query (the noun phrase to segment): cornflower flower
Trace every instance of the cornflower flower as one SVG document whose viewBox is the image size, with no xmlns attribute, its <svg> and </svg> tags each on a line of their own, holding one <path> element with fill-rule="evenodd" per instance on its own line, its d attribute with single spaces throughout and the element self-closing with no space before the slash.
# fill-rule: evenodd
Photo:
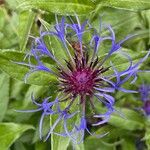
<svg viewBox="0 0 150 150">
<path fill-rule="evenodd" d="M 114 64 L 110 61 L 110 65 L 106 67 L 107 62 L 113 54 L 117 54 L 121 52 L 122 44 L 133 36 L 128 36 L 121 40 L 117 42 L 116 39 L 115 34 L 111 26 L 112 25 L 103 25 L 104 29 L 110 34 L 108 35 L 102 36 L 89 22 L 87 19 L 84 23 L 80 23 L 79 19 L 76 15 L 76 21 L 75 23 L 70 16 L 70 23 L 66 22 L 64 16 L 59 23 L 56 16 L 56 23 L 53 30 L 46 31 L 40 32 L 40 37 L 34 38 L 35 39 L 29 55 L 27 56 L 29 59 L 29 63 L 25 63 L 23 62 L 18 64 L 29 66 L 30 71 L 25 77 L 26 82 L 30 74 L 36 71 L 43 71 L 48 73 L 57 77 L 58 85 L 58 92 L 60 96 L 57 97 L 57 104 L 55 99 L 54 103 L 50 102 L 53 106 L 55 102 L 56 106 L 51 107 L 55 107 L 55 111 L 49 112 L 51 110 L 46 109 L 46 115 L 54 116 L 56 113 L 58 117 L 52 126 L 51 126 L 46 138 L 46 141 L 51 134 L 56 134 L 60 136 L 66 136 L 70 138 L 74 143 L 81 143 L 84 139 L 85 131 L 92 135 L 95 135 L 95 133 L 91 133 L 88 127 L 88 122 L 87 117 L 95 118 L 96 122 L 92 123 L 92 126 L 99 126 L 103 124 L 107 123 L 111 115 L 115 110 L 114 105 L 115 99 L 112 95 L 117 91 L 121 91 L 127 93 L 137 92 L 138 91 L 129 90 L 122 87 L 122 85 L 134 77 L 134 83 L 136 80 L 138 71 L 140 66 L 149 56 L 149 51 L 147 55 L 138 62 L 134 64 L 131 57 L 127 53 L 123 52 L 122 55 L 126 60 L 129 64 L 126 69 L 119 71 Z M 64 59 L 59 57 L 54 56 L 60 51 L 59 49 L 53 50 L 48 47 L 45 41 L 45 37 L 55 38 L 59 41 L 65 54 Z M 104 41 L 111 43 L 111 47 L 108 51 L 107 55 L 100 58 L 99 55 L 100 47 Z M 42 57 L 46 57 L 55 62 L 55 69 L 50 67 L 42 61 Z M 62 133 L 55 133 L 55 127 L 63 120 L 63 129 Z M 68 121 L 73 119 L 73 118 L 79 116 L 79 122 L 73 120 L 72 127 L 68 129 Z M 84 42 L 86 34 L 91 34 L 88 38 L 88 43 Z M 34 57 L 37 62 L 37 64 L 31 62 L 30 57 Z M 61 103 L 66 103 L 67 107 L 61 108 Z M 101 111 L 102 107 L 106 108 L 106 112 Z M 91 111 L 87 113 L 88 107 L 90 106 Z M 71 35 L 71 40 L 67 39 L 68 35 Z M 40 124 L 40 130 L 42 127 L 42 120 Z M 99 137 L 108 134 L 105 133 Z M 49 106 L 49 102 L 45 104 Z M 43 117 L 45 113 L 42 113 Z M 43 111 L 45 112 L 45 108 Z"/>
</svg>

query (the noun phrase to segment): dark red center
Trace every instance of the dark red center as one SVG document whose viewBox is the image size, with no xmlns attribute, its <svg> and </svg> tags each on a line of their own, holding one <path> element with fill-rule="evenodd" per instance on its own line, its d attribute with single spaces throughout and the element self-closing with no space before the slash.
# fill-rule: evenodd
<svg viewBox="0 0 150 150">
<path fill-rule="evenodd" d="M 73 93 L 78 94 L 90 94 L 92 92 L 94 84 L 94 78 L 95 80 L 94 74 L 91 69 L 90 69 L 82 68 L 84 69 L 80 69 L 73 72 L 72 73 L 69 77 L 68 79 L 70 84 L 70 89 Z"/>
<path fill-rule="evenodd" d="M 88 53 L 84 53 L 82 57 L 79 55 L 75 53 L 74 58 L 73 56 L 74 62 L 75 63 L 68 62 L 70 61 L 66 61 L 66 63 L 68 70 L 67 69 L 65 70 L 58 68 L 60 73 L 60 90 L 67 94 L 70 94 L 74 96 L 80 95 L 81 97 L 84 95 L 92 95 L 94 91 L 95 87 L 100 87 L 98 86 L 102 84 L 101 74 L 107 71 L 109 69 L 107 68 L 103 68 L 102 66 L 98 66 L 98 58 L 90 60 L 89 61 L 89 57 Z"/>
</svg>

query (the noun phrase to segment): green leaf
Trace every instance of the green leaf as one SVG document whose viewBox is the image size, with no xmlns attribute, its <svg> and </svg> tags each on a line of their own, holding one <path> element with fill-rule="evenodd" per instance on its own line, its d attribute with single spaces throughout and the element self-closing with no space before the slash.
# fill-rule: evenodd
<svg viewBox="0 0 150 150">
<path fill-rule="evenodd" d="M 136 145 L 134 138 L 130 136 L 131 137 L 126 137 L 122 140 L 124 140 L 122 144 L 122 150 L 136 150 L 136 146 L 135 143 Z"/>
<path fill-rule="evenodd" d="M 150 45 L 150 34 L 149 30 L 150 26 L 150 19 L 149 18 L 150 14 L 150 10 L 144 10 L 146 11 L 142 11 L 141 14 L 142 17 L 144 21 L 144 25 L 147 27 L 148 31 L 147 34 L 148 32 L 148 38 L 149 36 L 148 40 L 148 43 L 146 44 Z"/>
<path fill-rule="evenodd" d="M 66 150 L 69 145 L 70 141 L 71 140 L 67 137 L 64 137 L 58 136 L 54 134 L 52 134 L 51 137 L 51 150 L 61 150 L 59 149 L 64 150 Z M 58 122 L 60 123 L 56 126 L 55 131 L 55 132 L 62 133 L 63 129 L 63 123 L 62 122 Z M 55 116 L 51 116 L 50 119 L 50 126 L 52 126 L 56 120 L 58 118 Z"/>
<path fill-rule="evenodd" d="M 25 55 L 24 53 L 11 50 L 0 50 L 0 69 L 8 74 L 12 77 L 16 79 L 24 81 L 24 79 L 25 75 L 31 70 L 26 66 L 22 65 L 18 65 L 16 62 L 22 62 Z M 31 74 L 27 80 L 28 85 L 29 84 L 44 85 L 48 85 L 52 82 L 57 82 L 57 77 L 49 73 L 40 71 L 39 72 L 35 72 Z M 53 66 L 52 65 L 48 65 L 51 66 L 53 69 Z M 14 62 L 12 61 L 16 61 Z"/>
<path fill-rule="evenodd" d="M 5 0 L 6 4 L 7 7 L 14 10 L 15 9 L 17 4 L 17 0 L 12 0 L 14 1 L 10 0 Z"/>
<path fill-rule="evenodd" d="M 4 74 L 6 73 L 1 73 L 0 76 L 0 121 L 2 121 L 4 117 L 5 113 L 6 112 L 9 100 L 9 93 L 10 87 L 9 89 L 10 84 L 10 80 L 8 76 L 9 75 Z"/>
<path fill-rule="evenodd" d="M 35 145 L 35 150 L 48 150 L 49 148 L 48 147 L 49 143 L 48 142 L 44 142 L 43 141 L 39 142 L 36 142 Z"/>
<path fill-rule="evenodd" d="M 85 148 L 87 150 L 95 149 L 97 150 L 101 150 L 102 147 L 103 149 L 104 150 L 116 150 L 115 148 L 123 142 L 124 141 L 120 140 L 118 141 L 120 135 L 120 131 L 122 134 L 122 131 L 121 130 L 114 127 L 108 124 L 106 125 L 105 125 L 99 128 L 95 132 L 96 135 L 103 135 L 107 133 L 108 133 L 108 134 L 101 138 L 99 138 L 95 136 L 88 136 L 87 139 L 86 137 L 84 142 Z"/>
<path fill-rule="evenodd" d="M 140 130 L 144 128 L 144 119 L 139 113 L 129 109 L 124 109 L 126 108 L 122 109 L 121 108 L 121 113 L 125 116 L 123 117 L 119 116 L 119 114 L 113 115 L 111 117 L 109 121 L 109 125 L 110 124 L 121 129 L 130 130 L 128 131 L 138 130 L 138 129 Z"/>
<path fill-rule="evenodd" d="M 90 137 L 86 139 L 84 143 L 85 147 L 85 150 L 92 150 L 90 149 L 96 150 L 94 149 L 98 150 L 102 150 L 100 149 L 105 150 L 115 150 L 115 145 L 111 144 L 110 145 L 106 143 L 108 142 L 104 142 L 104 140 L 100 138 L 95 138 L 97 137 L 93 138 L 90 138 Z"/>
<path fill-rule="evenodd" d="M 26 52 L 22 52 L 12 49 L 0 49 L 0 56 L 5 58 L 11 61 L 17 62 L 21 62 L 25 61 L 26 62 L 24 59 L 27 53 Z M 54 64 L 55 63 L 52 59 L 48 57 L 49 58 L 45 58 L 41 59 L 44 63 Z M 34 57 L 31 56 L 31 60 L 33 61 L 34 64 L 35 61 Z"/>
<path fill-rule="evenodd" d="M 122 39 L 129 34 L 133 33 L 133 31 L 137 28 L 142 28 L 141 19 L 139 13 L 130 11 L 123 10 L 112 8 L 104 8 L 103 11 L 105 15 L 103 16 L 102 17 L 101 23 L 110 24 L 115 32 L 116 36 L 116 38 L 121 40 Z M 93 20 L 92 23 L 99 31 L 100 26 L 100 22 L 99 15 L 97 15 L 101 12 L 99 11 L 94 13 L 97 13 L 95 14 L 95 18 L 90 18 Z M 107 31 L 103 30 L 102 33 Z M 125 15 L 122 15 L 123 14 Z"/>
<path fill-rule="evenodd" d="M 150 129 L 146 129 L 146 131 L 144 139 L 146 143 L 147 148 L 150 149 Z"/>
<path fill-rule="evenodd" d="M 10 16 L 10 14 L 8 14 L 8 10 L 4 9 L 5 8 L 0 8 L 1 13 L 3 13 L 3 18 L 2 16 L 0 20 L 3 21 L 0 24 L 1 24 L 0 26 L 4 28 L 0 29 L 1 34 L 1 38 L 0 42 L 1 40 L 0 48 L 9 48 L 13 46 L 13 47 L 15 46 L 16 48 L 18 43 L 18 39 L 17 35 L 18 37 L 17 29 L 18 23 L 17 19 L 18 21 L 18 16 L 16 12 L 12 12 Z"/>
<path fill-rule="evenodd" d="M 25 51 L 26 45 L 29 37 L 30 31 L 34 21 L 36 14 L 32 11 L 24 11 L 20 13 L 19 18 L 19 24 L 18 31 L 20 40 L 19 44 L 20 42 L 20 49 L 21 51 Z"/>
<path fill-rule="evenodd" d="M 23 133 L 24 132 L 30 129 L 34 129 L 33 126 L 27 125 L 18 124 L 12 123 L 0 123 L 0 141 L 1 145 L 0 146 L 0 150 L 7 150 L 15 140 L 17 140 Z"/>
<path fill-rule="evenodd" d="M 135 1 L 131 0 L 114 0 L 116 1 L 112 0 L 104 0 L 98 3 L 100 4 L 96 6 L 99 7 L 105 7 L 103 6 L 115 8 L 128 10 L 135 11 L 149 9 L 150 7 L 150 1 L 146 0 L 133 0 Z"/>
<path fill-rule="evenodd" d="M 14 149 L 17 150 L 26 150 L 26 149 L 22 142 L 18 141 L 17 140 L 14 144 Z"/>
<path fill-rule="evenodd" d="M 18 4 L 17 8 L 19 9 L 28 10 L 32 8 L 36 9 L 40 9 L 45 11 L 47 12 L 58 13 L 63 15 L 67 14 L 74 15 L 75 13 L 79 14 L 83 15 L 81 14 L 86 14 L 90 12 L 94 9 L 94 3 L 90 2 L 88 3 L 86 2 L 82 3 L 81 1 L 77 1 L 63 0 L 62 1 L 56 0 L 51 1 L 43 0 L 38 1 L 32 0 L 17 0 Z"/>
<path fill-rule="evenodd" d="M 3 29 L 5 21 L 5 17 L 4 16 L 5 14 L 3 9 L 1 7 L 0 10 L 0 31 Z"/>
<path fill-rule="evenodd" d="M 84 143 L 82 143 L 74 145 L 75 150 L 85 150 Z"/>
<path fill-rule="evenodd" d="M 26 88 L 29 86 L 27 85 L 23 82 L 18 80 L 11 79 L 11 85 L 10 94 L 10 98 L 21 99 L 22 99 L 22 94 L 23 92 L 22 91 L 26 92 Z"/>
</svg>

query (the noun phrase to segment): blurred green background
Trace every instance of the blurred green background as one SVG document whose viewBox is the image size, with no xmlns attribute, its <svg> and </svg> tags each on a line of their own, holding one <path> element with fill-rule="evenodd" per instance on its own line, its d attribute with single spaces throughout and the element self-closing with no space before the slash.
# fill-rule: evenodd
<svg viewBox="0 0 150 150">
<path fill-rule="evenodd" d="M 31 101 L 31 95 L 32 91 L 37 97 L 43 97 L 43 95 L 55 95 L 55 86 L 49 86 L 49 76 L 45 74 L 32 75 L 29 79 L 28 84 L 25 84 L 23 80 L 24 76 L 29 70 L 27 67 L 16 65 L 12 61 L 22 62 L 26 53 L 30 50 L 31 44 L 31 39 L 28 35 L 39 36 L 39 30 L 41 25 L 48 29 L 55 23 L 55 13 L 59 16 L 74 16 L 76 14 L 83 19 L 89 19 L 92 24 L 98 29 L 100 24 L 100 16 L 102 16 L 102 22 L 111 24 L 115 31 L 117 40 L 123 39 L 126 35 L 133 34 L 137 34 L 134 38 L 123 45 L 124 49 L 130 53 L 134 61 L 136 62 L 146 54 L 150 47 L 150 0 L 0 0 L 0 79 L 0 150 L 67 150 L 73 149 L 82 150 L 150 150 L 150 129 L 149 118 L 143 115 L 142 112 L 135 109 L 142 106 L 142 102 L 139 94 L 131 94 L 117 93 L 115 94 L 116 102 L 116 108 L 124 114 L 125 118 L 121 118 L 118 114 L 114 114 L 106 125 L 95 129 L 97 133 L 102 133 L 106 131 L 110 132 L 108 136 L 100 139 L 87 135 L 83 144 L 73 146 L 69 143 L 67 138 L 64 139 L 57 137 L 55 139 L 44 142 L 39 139 L 38 130 L 38 124 L 40 116 L 40 113 L 34 113 L 28 114 L 15 112 L 14 109 L 28 109 L 33 108 Z M 149 73 L 139 73 L 138 79 L 135 85 L 126 85 L 128 89 L 133 89 L 137 90 L 140 84 L 145 83 L 150 84 Z M 44 122 L 44 134 L 46 134 L 49 128 L 49 117 Z M 149 69 L 149 59 L 143 64 L 142 69 Z M 120 63 L 116 57 L 111 60 Z M 125 62 L 120 64 L 122 68 L 125 64 Z M 103 46 L 107 49 L 107 44 Z M 54 48 L 57 48 L 57 43 Z"/>
</svg>

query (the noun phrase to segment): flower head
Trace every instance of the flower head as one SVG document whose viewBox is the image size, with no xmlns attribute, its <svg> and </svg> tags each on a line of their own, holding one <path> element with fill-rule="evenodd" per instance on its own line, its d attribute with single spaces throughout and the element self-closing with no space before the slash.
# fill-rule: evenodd
<svg viewBox="0 0 150 150">
<path fill-rule="evenodd" d="M 115 53 L 117 54 L 121 49 L 123 43 L 131 37 L 129 35 L 124 39 L 116 43 L 115 33 L 110 25 L 104 25 L 104 27 L 110 34 L 102 37 L 97 31 L 87 20 L 81 24 L 78 17 L 76 15 L 76 23 L 71 19 L 71 23 L 66 23 L 64 16 L 59 24 L 56 17 L 56 24 L 54 27 L 54 31 L 45 31 L 40 33 L 40 37 L 36 38 L 30 52 L 32 53 L 28 57 L 33 56 L 37 62 L 37 64 L 32 64 L 30 60 L 28 64 L 22 63 L 19 64 L 30 66 L 31 72 L 27 76 L 31 73 L 35 71 L 45 71 L 49 73 L 57 76 L 58 82 L 58 91 L 62 97 L 59 97 L 53 102 L 48 103 L 40 105 L 38 110 L 42 110 L 43 112 L 42 116 L 46 115 L 50 115 L 57 114 L 58 117 L 53 125 L 52 125 L 46 138 L 47 140 L 51 133 L 56 134 L 62 136 L 67 136 L 71 138 L 73 142 L 78 143 L 82 142 L 84 138 L 85 131 L 93 135 L 88 128 L 86 119 L 87 117 L 87 103 L 89 103 L 91 107 L 92 113 L 89 115 L 100 120 L 91 125 L 96 126 L 106 123 L 109 119 L 111 115 L 115 110 L 114 107 L 115 99 L 112 95 L 116 90 L 121 91 L 127 93 L 135 91 L 125 89 L 121 86 L 131 78 L 135 77 L 139 69 L 139 65 L 148 58 L 149 53 L 142 59 L 137 63 L 133 65 L 132 58 L 128 54 L 122 53 L 124 58 L 126 59 L 129 64 L 125 70 L 119 71 L 111 61 L 109 66 L 106 66 L 105 63 Z M 59 50 L 55 50 L 55 54 L 50 48 L 49 50 L 47 46 L 44 41 L 44 37 L 49 36 L 52 38 L 56 38 L 62 44 L 64 51 L 67 56 L 63 62 L 61 58 L 56 58 L 55 55 Z M 111 41 L 111 47 L 107 54 L 104 58 L 99 59 L 99 52 L 100 46 L 103 41 Z M 42 57 L 47 57 L 52 60 L 56 62 L 57 70 L 54 71 L 53 69 L 46 66 L 42 61 Z M 80 120 L 78 123 L 74 121 L 72 128 L 68 130 L 68 120 L 71 120 L 76 115 L 80 116 Z M 64 132 L 60 133 L 55 133 L 55 128 L 62 120 L 63 123 Z M 90 34 L 89 44 L 85 44 L 84 39 L 86 33 Z M 108 110 L 106 112 L 102 112 L 98 109 L 97 105 L 101 107 L 104 107 Z M 66 107 L 62 108 L 61 107 L 62 102 L 68 104 Z M 50 109 L 51 105 L 52 107 L 56 104 L 57 105 L 56 110 Z M 71 35 L 72 42 L 67 39 L 67 35 Z M 42 120 L 39 126 L 42 126 Z M 77 107 L 77 110 L 72 108 Z"/>
<path fill-rule="evenodd" d="M 150 115 L 150 85 L 142 84 L 139 89 L 139 92 L 141 96 L 141 100 L 143 101 L 143 105 L 142 108 L 144 112 L 146 115 Z"/>
</svg>

